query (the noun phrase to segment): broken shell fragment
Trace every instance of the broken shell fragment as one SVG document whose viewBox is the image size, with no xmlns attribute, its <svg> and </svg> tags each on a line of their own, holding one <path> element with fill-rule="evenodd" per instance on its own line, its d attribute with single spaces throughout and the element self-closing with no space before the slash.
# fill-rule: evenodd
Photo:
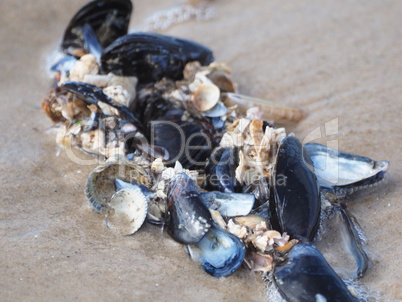
<svg viewBox="0 0 402 302">
<path fill-rule="evenodd" d="M 220 227 L 224 229 L 226 229 L 226 223 L 222 216 L 218 211 L 210 209 L 211 216 L 214 223 L 218 225 Z"/>
<path fill-rule="evenodd" d="M 132 235 L 141 227 L 145 220 L 147 215 L 148 207 L 147 199 L 141 191 L 139 187 L 129 187 L 121 190 L 115 193 L 108 204 L 109 208 L 107 213 L 106 220 L 107 226 L 112 230 L 123 235 Z"/>
<path fill-rule="evenodd" d="M 235 222 L 240 225 L 247 227 L 252 230 L 257 229 L 257 225 L 259 225 L 261 229 L 262 228 L 267 229 L 267 221 L 263 218 L 257 215 L 253 214 L 249 214 L 249 215 L 242 217 L 238 217 L 234 218 L 234 222 Z"/>
<path fill-rule="evenodd" d="M 273 258 L 271 255 L 265 254 L 258 252 L 251 252 L 245 257 L 244 262 L 247 268 L 255 272 L 260 272 L 264 274 L 265 274 L 271 271 L 273 266 Z"/>
<path fill-rule="evenodd" d="M 230 77 L 228 73 L 221 69 L 217 69 L 213 70 L 208 74 L 208 78 L 217 86 L 218 86 L 221 91 L 226 92 L 230 92 L 235 93 L 236 89 L 235 85 L 233 81 Z"/>
<path fill-rule="evenodd" d="M 258 107 L 262 114 L 262 118 L 269 121 L 286 122 L 296 123 L 300 121 L 305 118 L 307 114 L 302 110 L 295 108 L 290 107 L 269 101 L 251 97 L 233 93 L 227 93 L 223 94 L 224 100 L 225 105 L 229 107 L 233 106 L 237 106 L 240 111 L 244 113 L 251 107 Z"/>
<path fill-rule="evenodd" d="M 99 71 L 99 67 L 96 61 L 96 58 L 91 54 L 86 54 L 81 57 L 79 61 L 77 61 L 75 65 L 71 68 L 69 77 L 70 81 L 83 81 L 85 76 L 88 75 L 97 75 Z"/>
<path fill-rule="evenodd" d="M 138 81 L 136 77 L 132 77 L 112 76 L 106 88 L 102 91 L 117 103 L 129 107 L 134 100 L 136 95 L 136 86 Z"/>
</svg>

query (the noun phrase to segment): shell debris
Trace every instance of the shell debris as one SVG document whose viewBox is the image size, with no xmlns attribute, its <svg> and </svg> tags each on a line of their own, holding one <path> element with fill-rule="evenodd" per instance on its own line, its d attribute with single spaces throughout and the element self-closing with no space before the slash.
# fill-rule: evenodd
<svg viewBox="0 0 402 302">
<path fill-rule="evenodd" d="M 147 216 L 148 208 L 148 203 L 146 198 L 139 188 L 135 187 L 133 188 L 127 188 L 117 191 L 112 197 L 108 204 L 108 208 L 106 216 L 106 225 L 112 230 L 123 235 L 132 235 L 142 226 Z"/>
</svg>

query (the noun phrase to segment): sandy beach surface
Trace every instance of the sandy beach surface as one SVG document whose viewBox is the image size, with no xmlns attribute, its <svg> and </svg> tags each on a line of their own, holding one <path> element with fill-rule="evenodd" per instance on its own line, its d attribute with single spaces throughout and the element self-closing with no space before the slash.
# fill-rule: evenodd
<svg viewBox="0 0 402 302">
<path fill-rule="evenodd" d="M 90 210 L 83 194 L 84 182 L 95 165 L 78 165 L 63 152 L 58 156 L 51 122 L 41 110 L 40 104 L 51 84 L 47 68 L 49 59 L 57 48 L 65 27 L 73 15 L 87 1 L 81 0 L 48 0 L 22 1 L 0 0 L 0 75 L 0 124 L 2 132 L 0 136 L 0 301 L 267 301 L 264 285 L 259 276 L 242 268 L 230 277 L 217 279 L 206 274 L 189 259 L 183 247 L 152 225 L 146 225 L 132 237 L 117 236 L 107 229 L 101 217 Z M 321 142 L 332 140 L 337 142 L 340 150 L 391 162 L 391 168 L 384 182 L 374 188 L 356 193 L 349 199 L 349 208 L 359 221 L 366 235 L 370 266 L 360 284 L 374 293 L 379 293 L 381 301 L 402 301 L 402 235 L 400 230 L 402 215 L 402 166 L 401 162 L 402 126 L 402 2 L 398 0 L 321 1 L 237 0 L 230 1 L 216 0 L 208 3 L 216 15 L 207 21 L 190 20 L 159 32 L 195 40 L 210 47 L 214 52 L 216 60 L 229 65 L 241 93 L 301 108 L 308 112 L 307 119 L 287 129 L 306 142 L 315 130 L 322 134 Z M 148 23 L 144 20 L 154 12 L 168 10 L 183 3 L 175 1 L 135 1 L 131 28 L 142 28 Z M 330 133 L 324 132 L 329 122 L 332 127 Z"/>
</svg>

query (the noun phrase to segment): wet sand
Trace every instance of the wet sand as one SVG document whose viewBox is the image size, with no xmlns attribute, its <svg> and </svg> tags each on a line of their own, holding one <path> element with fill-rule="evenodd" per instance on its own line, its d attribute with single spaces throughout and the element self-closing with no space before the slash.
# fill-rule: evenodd
<svg viewBox="0 0 402 302">
<path fill-rule="evenodd" d="M 82 193 L 85 180 L 93 166 L 78 166 L 63 152 L 57 157 L 54 135 L 48 131 L 52 124 L 40 109 L 40 103 L 51 83 L 45 68 L 47 54 L 54 51 L 70 18 L 86 1 L 81 0 L 61 1 L 40 0 L 18 2 L 3 0 L 0 4 L 2 15 L 0 19 L 1 124 L 0 179 L 0 275 L 1 301 L 108 301 L 112 300 L 131 301 L 157 300 L 162 301 L 265 301 L 264 284 L 254 274 L 242 269 L 228 278 L 216 279 L 203 272 L 188 257 L 184 249 L 155 227 L 147 224 L 133 237 L 116 236 L 107 230 L 101 217 L 90 210 Z M 337 127 L 319 141 L 337 140 L 340 150 L 367 156 L 379 160 L 389 160 L 392 166 L 385 181 L 374 188 L 359 192 L 350 198 L 350 209 L 358 219 L 366 235 L 371 266 L 360 284 L 381 294 L 381 301 L 402 301 L 402 261 L 400 221 L 402 214 L 402 206 L 400 202 L 402 170 L 400 150 L 402 131 L 400 115 L 402 111 L 402 20 L 402 2 L 398 1 L 277 1 L 255 0 L 249 1 L 211 1 L 217 15 L 209 21 L 191 21 L 173 26 L 162 33 L 193 39 L 211 47 L 217 60 L 225 62 L 230 66 L 241 93 L 302 108 L 310 114 L 304 121 L 288 129 L 304 140 L 316 129 L 321 127 L 325 136 L 325 123 L 337 119 Z M 155 11 L 173 7 L 178 2 L 156 0 L 136 4 L 131 27 L 142 27 L 146 16 Z"/>
</svg>

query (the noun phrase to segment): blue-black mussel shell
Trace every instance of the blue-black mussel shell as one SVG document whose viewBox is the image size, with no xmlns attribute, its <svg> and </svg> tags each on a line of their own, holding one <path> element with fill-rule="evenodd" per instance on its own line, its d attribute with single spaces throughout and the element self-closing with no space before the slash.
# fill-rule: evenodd
<svg viewBox="0 0 402 302">
<path fill-rule="evenodd" d="M 236 271 L 241 265 L 245 256 L 245 247 L 242 241 L 238 237 L 227 231 L 217 226 L 213 225 L 203 239 L 195 245 L 191 246 L 187 246 L 187 250 L 194 261 L 199 262 L 207 273 L 215 277 L 225 277 L 230 275 Z"/>
<path fill-rule="evenodd" d="M 90 2 L 81 8 L 72 19 L 66 29 L 63 38 L 61 48 L 65 53 L 70 54 L 71 49 L 84 49 L 86 43 L 83 30 L 86 25 L 94 32 L 99 44 L 103 48 L 105 48 L 118 38 L 127 34 L 131 15 L 133 7 L 130 0 L 95 0 Z"/>
<path fill-rule="evenodd" d="M 199 242 L 209 230 L 212 224 L 212 218 L 209 210 L 204 204 L 200 193 L 197 186 L 191 178 L 186 174 L 182 172 L 175 175 L 170 182 L 167 194 L 167 212 L 168 212 L 165 224 L 165 228 L 171 237 L 178 242 L 184 244 L 194 244 Z"/>
<path fill-rule="evenodd" d="M 311 246 L 304 244 L 298 244 L 292 248 L 290 252 L 285 256 L 285 260 L 274 267 L 274 280 L 277 287 L 284 298 L 288 301 L 298 301 L 302 302 L 319 301 L 338 301 L 340 302 L 355 301 L 359 300 L 351 294 L 346 285 L 330 266 L 321 253 Z"/>
<path fill-rule="evenodd" d="M 318 229 L 320 219 L 321 203 L 317 181 L 312 162 L 309 156 L 298 139 L 292 136 L 288 136 L 282 142 L 279 149 L 274 174 L 273 172 L 272 185 L 273 187 L 271 201 L 271 207 L 272 217 L 271 222 L 274 228 L 282 232 L 286 232 L 293 238 L 298 238 L 309 242 L 312 241 Z"/>
<path fill-rule="evenodd" d="M 212 153 L 205 167 L 206 178 L 203 185 L 205 189 L 209 191 L 213 191 L 213 190 L 227 193 L 231 193 L 237 191 L 238 184 L 236 180 L 235 171 L 238 164 L 237 160 L 238 156 L 237 150 L 233 148 L 217 147 Z"/>
<path fill-rule="evenodd" d="M 126 76 L 137 76 L 140 83 L 146 83 L 159 81 L 164 77 L 175 80 L 183 79 L 183 71 L 186 64 L 193 61 L 198 61 L 203 65 L 208 65 L 214 60 L 212 52 L 206 47 L 195 42 L 179 38 L 152 33 L 132 33 L 118 39 L 108 47 L 104 51 L 101 58 L 101 67 L 104 72 L 112 72 L 117 75 Z"/>
</svg>

